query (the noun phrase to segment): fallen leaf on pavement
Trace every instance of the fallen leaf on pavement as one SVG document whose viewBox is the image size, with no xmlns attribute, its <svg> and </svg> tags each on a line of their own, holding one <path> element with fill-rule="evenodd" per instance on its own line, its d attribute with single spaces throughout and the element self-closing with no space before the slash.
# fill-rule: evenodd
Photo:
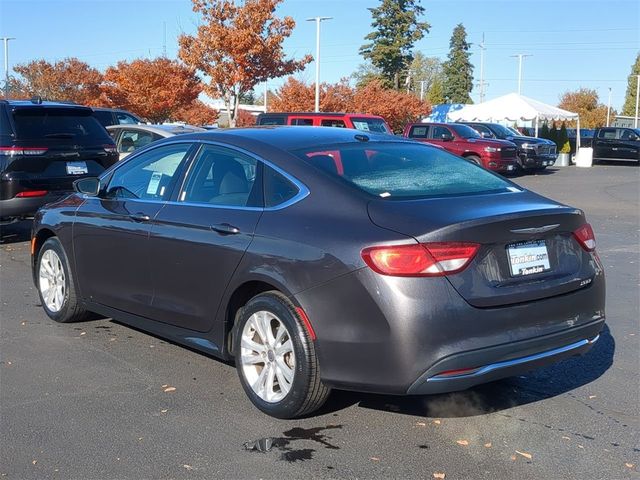
<svg viewBox="0 0 640 480">
<path fill-rule="evenodd" d="M 630 463 L 625 463 L 625 466 L 629 468 L 633 468 L 634 466 L 634 464 Z"/>
<path fill-rule="evenodd" d="M 532 459 L 532 455 L 526 452 L 521 452 L 517 450 L 515 452 L 520 455 L 530 460 Z"/>
<path fill-rule="evenodd" d="M 570 437 L 564 436 L 562 436 L 562 439 L 569 440 L 570 440 Z"/>
<path fill-rule="evenodd" d="M 583 449 L 584 449 L 584 446 L 582 445 L 578 445 L 578 448 Z"/>
<path fill-rule="evenodd" d="M 433 423 L 439 425 L 441 424 L 441 421 L 439 420 L 434 420 Z"/>
<path fill-rule="evenodd" d="M 164 388 L 168 387 L 168 384 L 164 384 L 163 383 L 162 388 Z"/>
<path fill-rule="evenodd" d="M 378 462 L 380 459 L 377 457 L 372 457 L 369 459 L 375 462 Z"/>
<path fill-rule="evenodd" d="M 82 332 L 81 331 L 80 336 L 86 335 L 86 332 Z"/>
<path fill-rule="evenodd" d="M 587 398 L 591 399 L 596 398 L 596 395 L 591 395 Z"/>
<path fill-rule="evenodd" d="M 490 442 L 487 443 L 486 444 L 485 442 L 484 447 L 489 448 L 493 447 L 492 446 L 492 443 Z"/>
<path fill-rule="evenodd" d="M 167 409 L 163 409 L 162 408 L 161 413 L 165 413 L 169 410 Z"/>
<path fill-rule="evenodd" d="M 457 440 L 456 443 L 462 446 L 468 446 L 469 442 L 466 440 Z"/>
<path fill-rule="evenodd" d="M 185 464 L 184 463 L 183 468 L 184 468 L 188 471 L 190 471 L 194 469 L 192 466 Z"/>
<path fill-rule="evenodd" d="M 510 459 L 513 461 L 517 460 L 516 459 L 516 456 L 515 455 L 511 455 Z"/>
<path fill-rule="evenodd" d="M 416 425 L 417 426 L 423 427 L 427 425 L 426 424 L 425 422 L 417 422 Z"/>
<path fill-rule="evenodd" d="M 21 324 L 22 326 L 26 325 L 26 321 L 22 321 Z"/>
<path fill-rule="evenodd" d="M 166 389 L 165 387 L 163 391 L 166 393 L 168 393 L 176 391 L 176 388 L 174 387 L 167 387 Z"/>
<path fill-rule="evenodd" d="M 433 477 L 437 479 L 445 479 L 445 473 L 441 473 L 437 472 L 435 473 L 433 473 Z"/>
<path fill-rule="evenodd" d="M 38 464 L 37 463 L 37 460 L 33 460 L 32 463 L 34 465 Z"/>
</svg>

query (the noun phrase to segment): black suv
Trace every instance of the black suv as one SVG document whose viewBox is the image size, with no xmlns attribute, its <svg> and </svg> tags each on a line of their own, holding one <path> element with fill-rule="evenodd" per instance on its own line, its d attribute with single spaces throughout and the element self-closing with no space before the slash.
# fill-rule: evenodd
<svg viewBox="0 0 640 480">
<path fill-rule="evenodd" d="M 111 125 L 126 124 L 136 124 L 143 123 L 142 120 L 130 112 L 124 110 L 99 107 L 92 107 L 95 116 L 102 125 L 106 127 Z"/>
<path fill-rule="evenodd" d="M 486 138 L 494 138 L 511 141 L 516 144 L 518 151 L 518 160 L 517 165 L 519 169 L 528 170 L 542 170 L 554 164 L 557 157 L 557 146 L 553 141 L 545 139 L 520 135 L 517 131 L 496 123 L 472 122 L 459 122 L 471 127 L 475 130 L 482 136 Z"/>
<path fill-rule="evenodd" d="M 119 160 L 116 147 L 106 130 L 93 115 L 92 109 L 76 105 L 36 101 L 12 101 L 0 100 L 0 221 L 4 223 L 33 215 L 40 206 L 60 198 L 73 190 L 73 181 L 84 176 L 96 176 Z"/>
<path fill-rule="evenodd" d="M 637 162 L 640 166 L 640 129 L 620 127 L 606 127 L 595 130 L 592 142 L 594 161 L 603 161 L 608 160 Z"/>
</svg>

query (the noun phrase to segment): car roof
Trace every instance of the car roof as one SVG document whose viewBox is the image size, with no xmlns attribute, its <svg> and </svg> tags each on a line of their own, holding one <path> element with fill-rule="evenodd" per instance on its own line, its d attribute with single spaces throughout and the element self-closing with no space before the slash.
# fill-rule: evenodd
<svg viewBox="0 0 640 480">
<path fill-rule="evenodd" d="M 289 151 L 303 149 L 307 147 L 320 147 L 324 145 L 331 145 L 364 141 L 406 142 L 411 141 L 394 135 L 369 132 L 351 129 L 328 127 L 294 126 L 256 126 L 252 127 L 221 129 L 190 134 L 181 136 L 181 140 L 220 141 L 239 147 L 247 148 L 256 142 L 282 150 Z"/>
<path fill-rule="evenodd" d="M 268 116 L 272 116 L 293 115 L 297 116 L 320 117 L 356 117 L 376 119 L 383 119 L 383 117 L 376 115 L 361 113 L 332 112 L 331 112 L 270 112 L 266 113 L 260 113 L 259 116 L 263 117 Z"/>
<path fill-rule="evenodd" d="M 107 130 L 126 129 L 132 129 L 146 131 L 160 135 L 164 137 L 182 134 L 186 134 L 200 132 L 205 132 L 206 130 L 202 128 L 190 125 L 169 125 L 161 124 L 157 125 L 149 124 L 119 124 L 107 126 Z"/>
<path fill-rule="evenodd" d="M 13 107 L 17 107 L 50 108 L 63 108 L 78 109 L 89 110 L 89 107 L 88 107 L 71 102 L 58 102 L 48 101 L 26 100 L 0 100 L 0 103 L 3 103 Z"/>
</svg>

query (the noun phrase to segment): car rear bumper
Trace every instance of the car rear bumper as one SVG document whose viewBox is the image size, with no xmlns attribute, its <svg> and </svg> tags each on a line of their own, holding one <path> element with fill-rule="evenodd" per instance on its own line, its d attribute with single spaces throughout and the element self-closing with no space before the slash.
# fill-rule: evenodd
<svg viewBox="0 0 640 480">
<path fill-rule="evenodd" d="M 0 200 L 0 218 L 17 218 L 33 216 L 39 208 L 48 203 L 52 203 L 69 194 L 70 192 L 51 192 L 46 195 L 38 197 L 16 197 L 4 200 Z"/>
<path fill-rule="evenodd" d="M 569 293 L 527 302 L 498 307 L 476 308 L 466 302 L 445 278 L 410 278 L 384 277 L 365 268 L 296 295 L 295 299 L 306 311 L 317 335 L 317 349 L 323 381 L 332 387 L 350 390 L 397 394 L 435 393 L 465 389 L 473 385 L 520 373 L 588 350 L 592 343 L 577 346 L 578 342 L 591 342 L 600 333 L 605 321 L 604 309 L 605 297 L 604 274 L 598 273 L 589 285 Z M 473 375 L 457 378 L 429 380 L 445 372 L 471 368 Z"/>
<path fill-rule="evenodd" d="M 407 394 L 432 394 L 463 390 L 476 385 L 499 379 L 520 374 L 570 357 L 588 352 L 600 337 L 600 333 L 592 334 L 601 330 L 605 320 L 599 320 L 580 329 L 573 329 L 560 335 L 554 339 L 545 337 L 530 340 L 514 345 L 487 348 L 476 351 L 457 354 L 440 362 L 429 369 L 423 374 L 409 387 Z M 514 358 L 510 358 L 513 352 L 522 353 L 531 350 L 533 345 L 537 345 L 536 350 L 542 348 L 543 350 Z M 584 335 L 589 336 L 551 349 L 550 345 L 564 342 Z M 476 367 L 468 367 L 468 365 L 479 365 Z M 450 368 L 456 366 L 460 368 Z"/>
</svg>

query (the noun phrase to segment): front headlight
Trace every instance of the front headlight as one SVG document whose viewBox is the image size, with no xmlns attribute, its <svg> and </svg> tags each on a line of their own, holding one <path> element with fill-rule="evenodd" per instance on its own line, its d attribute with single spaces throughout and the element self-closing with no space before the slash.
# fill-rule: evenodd
<svg viewBox="0 0 640 480">
<path fill-rule="evenodd" d="M 536 144 L 524 143 L 521 146 L 521 148 L 526 149 L 536 149 Z"/>
<path fill-rule="evenodd" d="M 490 153 L 500 152 L 501 150 L 501 148 L 499 147 L 492 147 L 488 146 L 484 148 L 484 151 Z"/>
</svg>

